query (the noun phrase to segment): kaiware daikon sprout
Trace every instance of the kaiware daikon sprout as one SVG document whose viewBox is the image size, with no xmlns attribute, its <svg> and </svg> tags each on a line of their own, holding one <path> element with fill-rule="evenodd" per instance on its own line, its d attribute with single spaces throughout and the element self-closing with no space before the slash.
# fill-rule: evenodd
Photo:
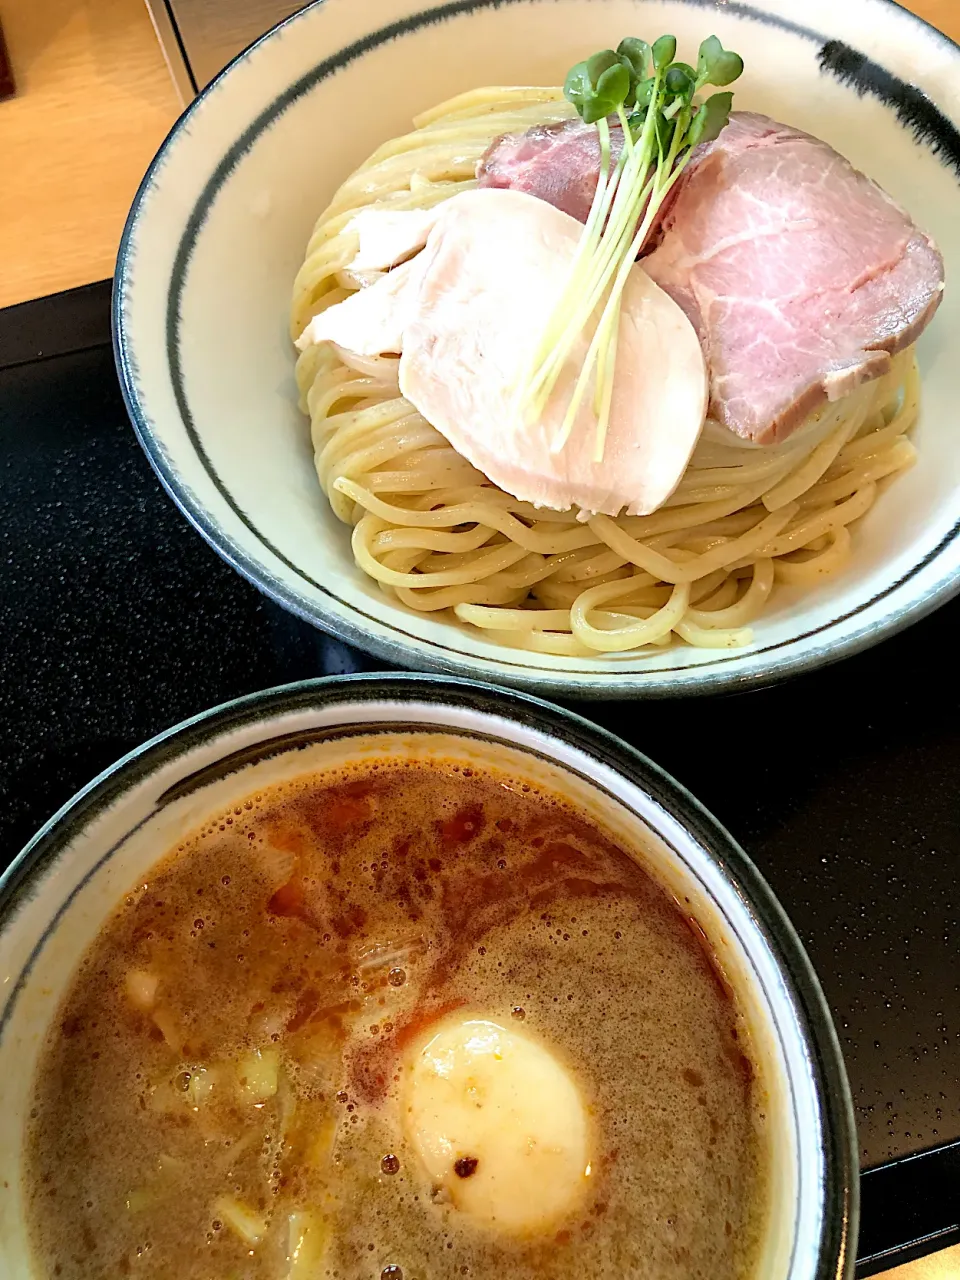
<svg viewBox="0 0 960 1280">
<path fill-rule="evenodd" d="M 599 313 L 560 431 L 550 446 L 557 453 L 565 446 L 595 370 L 594 408 L 596 419 L 594 461 L 602 461 L 613 392 L 622 294 L 631 269 L 656 224 L 658 212 L 688 164 L 694 148 L 719 136 L 729 119 L 733 95 L 729 92 L 716 93 L 701 101 L 697 96 L 706 85 L 727 86 L 741 76 L 744 62 L 712 35 L 701 43 L 697 68 L 676 60 L 677 39 L 665 34 L 652 44 L 631 36 L 621 41 L 616 51 L 606 49 L 575 65 L 565 78 L 564 93 L 587 125 L 597 125 L 600 147 L 600 171 L 595 196 L 562 294 L 544 330 L 519 398 L 528 417 L 539 418 L 577 341 Z M 623 148 L 611 171 L 611 118 L 623 131 Z"/>
</svg>

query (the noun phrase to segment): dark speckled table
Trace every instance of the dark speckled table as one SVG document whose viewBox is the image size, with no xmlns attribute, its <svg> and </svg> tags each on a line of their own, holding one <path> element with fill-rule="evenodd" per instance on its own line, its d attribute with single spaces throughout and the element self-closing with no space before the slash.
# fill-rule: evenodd
<svg viewBox="0 0 960 1280">
<path fill-rule="evenodd" d="M 856 1103 L 864 1175 L 859 1274 L 865 1276 L 960 1238 L 960 661 L 960 600 L 903 635 L 835 668 L 771 690 L 707 701 L 591 705 L 579 708 L 640 748 L 687 785 L 732 831 L 766 874 L 808 947 L 837 1020 Z M 163 494 L 127 423 L 109 348 L 107 286 L 96 286 L 0 313 L 0 795 L 0 867 L 10 860 L 41 822 L 92 776 L 141 741 L 203 708 L 256 689 L 305 677 L 381 666 L 280 611 L 216 557 Z"/>
</svg>

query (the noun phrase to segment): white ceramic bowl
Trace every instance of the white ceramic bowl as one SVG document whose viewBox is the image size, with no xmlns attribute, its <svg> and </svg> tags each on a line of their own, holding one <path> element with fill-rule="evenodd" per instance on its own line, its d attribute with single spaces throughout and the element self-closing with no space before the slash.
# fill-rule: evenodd
<svg viewBox="0 0 960 1280">
<path fill-rule="evenodd" d="M 723 829 L 688 793 L 633 749 L 578 717 L 535 700 L 470 684 L 428 678 L 359 676 L 311 682 L 254 695 L 191 720 L 128 756 L 92 783 L 50 821 L 0 880 L 0 1272 L 5 1280 L 38 1280 L 29 1263 L 21 1178 L 24 1125 L 38 1052 L 81 956 L 121 898 L 167 850 L 207 818 L 264 785 L 363 755 L 372 748 L 378 756 L 442 751 L 474 762 L 512 757 L 511 769 L 572 797 L 641 854 L 655 878 L 691 905 L 740 997 L 768 1092 L 773 1166 L 771 1218 L 757 1280 L 838 1280 L 852 1275 L 857 1229 L 858 1174 L 851 1103 L 837 1039 L 816 978 L 795 934 L 761 876 Z"/>
<path fill-rule="evenodd" d="M 956 446 L 958 377 L 952 352 L 960 341 L 960 283 L 952 288 L 919 350 L 926 388 L 916 468 L 895 483 L 855 532 L 855 555 L 845 571 L 808 594 L 780 587 L 745 651 L 714 651 L 675 646 L 653 655 L 593 659 L 549 657 L 495 647 L 480 632 L 394 603 L 354 566 L 347 529 L 330 513 L 314 474 L 307 424 L 297 410 L 287 319 L 291 287 L 314 221 L 341 180 L 384 139 L 407 130 L 414 113 L 464 89 L 490 83 L 557 83 L 575 60 L 628 34 L 675 32 L 685 50 L 713 31 L 744 55 L 748 72 L 737 88 L 737 106 L 758 109 L 822 136 L 887 188 L 940 242 L 951 278 L 960 282 L 960 48 L 888 0 L 757 0 L 753 4 L 678 0 L 462 0 L 431 6 L 428 0 L 325 0 L 287 21 L 239 57 L 194 103 L 174 128 L 140 188 L 123 237 L 115 286 L 115 338 L 119 369 L 131 416 L 150 459 L 183 512 L 222 555 L 274 599 L 309 621 L 398 665 L 484 678 L 563 696 L 600 698 L 743 689 L 812 668 L 862 648 L 925 614 L 953 593 L 960 582 L 960 450 Z"/>
</svg>

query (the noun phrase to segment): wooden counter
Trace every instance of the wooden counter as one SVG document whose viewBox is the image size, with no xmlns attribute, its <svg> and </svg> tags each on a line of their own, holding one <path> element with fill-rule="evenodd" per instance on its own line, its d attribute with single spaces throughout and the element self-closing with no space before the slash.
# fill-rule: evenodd
<svg viewBox="0 0 960 1280">
<path fill-rule="evenodd" d="M 112 276 L 117 245 L 127 210 L 146 166 L 182 108 L 142 0 L 0 0 L 0 16 L 18 92 L 15 98 L 0 103 L 0 306 Z"/>
</svg>

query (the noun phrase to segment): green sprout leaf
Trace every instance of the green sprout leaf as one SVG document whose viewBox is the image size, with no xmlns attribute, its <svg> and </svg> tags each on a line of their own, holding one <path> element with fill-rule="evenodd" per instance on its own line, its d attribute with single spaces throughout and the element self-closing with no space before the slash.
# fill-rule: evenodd
<svg viewBox="0 0 960 1280">
<path fill-rule="evenodd" d="M 577 64 L 571 68 L 566 77 L 563 89 L 564 95 L 574 106 L 582 116 L 585 104 L 593 98 L 593 88 L 585 61 Z"/>
<path fill-rule="evenodd" d="M 731 84 L 742 75 L 744 67 L 743 61 L 738 54 L 724 49 L 718 37 L 710 35 L 700 46 L 697 74 L 698 87 L 707 84 L 712 84 L 719 87 Z"/>
<path fill-rule="evenodd" d="M 665 85 L 668 95 L 672 97 L 679 97 L 690 100 L 696 88 L 696 74 L 692 68 L 683 63 L 673 63 L 667 70 L 665 78 Z"/>
<path fill-rule="evenodd" d="M 631 90 L 631 82 L 630 71 L 619 62 L 602 73 L 597 83 L 596 92 L 596 103 L 598 111 L 604 116 L 613 114 L 624 104 Z"/>
<path fill-rule="evenodd" d="M 654 42 L 652 49 L 652 53 L 655 70 L 661 72 L 665 71 L 674 60 L 676 55 L 677 44 L 676 37 L 669 35 L 664 35 Z"/>
<path fill-rule="evenodd" d="M 650 78 L 638 84 L 635 93 L 635 102 L 638 109 L 642 110 L 648 107 L 652 101 L 656 86 L 656 82 L 655 78 Z"/>
<path fill-rule="evenodd" d="M 632 90 L 631 71 L 613 50 L 603 50 L 583 62 L 576 64 L 568 74 L 564 86 L 564 94 L 575 107 L 585 123 L 592 124 L 616 112 L 628 98 Z"/>
<path fill-rule="evenodd" d="M 591 56 L 586 62 L 587 71 L 592 85 L 596 89 L 600 79 L 606 71 L 621 64 L 618 56 L 613 50 L 605 49 Z"/>
<path fill-rule="evenodd" d="M 662 156 L 669 153 L 676 129 L 676 123 L 675 119 L 668 118 L 660 111 L 656 117 L 654 127 L 658 145 Z"/>
<path fill-rule="evenodd" d="M 687 134 L 687 142 L 691 148 L 717 138 L 728 123 L 733 99 L 732 93 L 723 92 L 712 95 L 700 106 Z"/>
<path fill-rule="evenodd" d="M 697 78 L 697 72 L 690 64 L 677 60 L 671 64 L 671 68 L 675 68 L 683 71 L 694 84 Z"/>
<path fill-rule="evenodd" d="M 650 46 L 646 41 L 635 37 L 628 37 L 623 39 L 617 47 L 617 54 L 632 70 L 635 84 L 644 81 L 647 77 L 651 56 Z"/>
</svg>

